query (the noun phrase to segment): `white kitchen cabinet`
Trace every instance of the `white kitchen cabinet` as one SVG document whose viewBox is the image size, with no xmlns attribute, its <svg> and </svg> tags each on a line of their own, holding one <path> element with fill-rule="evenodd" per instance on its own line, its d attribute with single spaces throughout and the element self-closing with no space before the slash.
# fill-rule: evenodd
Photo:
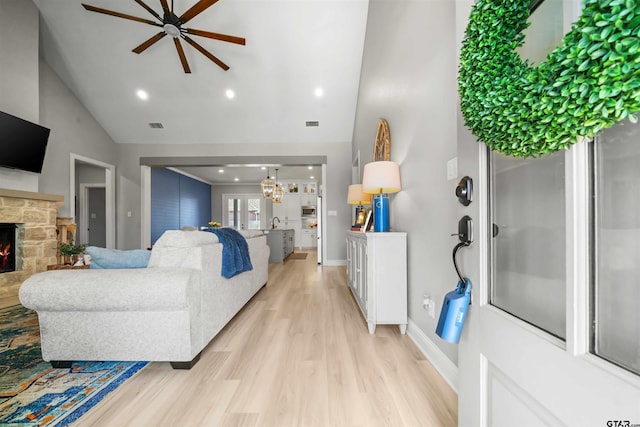
<svg viewBox="0 0 640 427">
<path fill-rule="evenodd" d="M 301 231 L 300 246 L 304 248 L 312 248 L 317 247 L 317 230 L 314 228 L 303 228 Z"/>
<path fill-rule="evenodd" d="M 277 203 L 279 204 L 274 203 L 273 205 L 272 203 L 272 213 L 273 217 L 278 217 L 279 220 L 282 221 L 286 219 L 286 206 L 282 203 Z"/>
<path fill-rule="evenodd" d="M 308 194 L 301 194 L 300 197 L 300 202 L 301 206 L 316 206 L 317 204 L 317 197 L 316 195 Z"/>
<path fill-rule="evenodd" d="M 406 334 L 407 322 L 407 247 L 406 240 L 407 232 L 359 232 L 347 231 L 347 274 L 348 284 L 368 325 L 369 334 L 373 334 L 377 324 L 398 324 L 402 334 Z"/>
<path fill-rule="evenodd" d="M 295 180 L 282 180 L 277 183 L 282 186 L 283 190 L 286 194 L 291 194 L 289 193 L 295 194 L 300 192 L 300 186 L 299 181 Z"/>
<path fill-rule="evenodd" d="M 285 218 L 288 220 L 301 220 L 301 211 L 300 194 L 289 194 L 284 197 L 282 205 L 285 205 Z"/>
<path fill-rule="evenodd" d="M 287 219 L 285 223 L 286 228 L 294 230 L 295 234 L 294 242 L 296 247 L 300 248 L 301 246 L 301 220 L 299 219 L 295 220 Z"/>
<path fill-rule="evenodd" d="M 285 194 L 282 203 L 274 204 L 272 206 L 273 217 L 278 217 L 280 221 L 291 220 L 301 220 L 300 195 L 298 194 Z"/>
</svg>

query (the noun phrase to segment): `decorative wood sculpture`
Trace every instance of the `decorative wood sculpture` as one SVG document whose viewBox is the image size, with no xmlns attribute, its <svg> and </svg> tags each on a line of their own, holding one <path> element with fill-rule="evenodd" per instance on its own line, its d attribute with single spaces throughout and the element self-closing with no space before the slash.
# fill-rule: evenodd
<svg viewBox="0 0 640 427">
<path fill-rule="evenodd" d="M 388 122 L 384 119 L 379 119 L 378 126 L 374 146 L 373 161 L 390 161 L 390 148 L 391 144 L 389 127 Z"/>
</svg>

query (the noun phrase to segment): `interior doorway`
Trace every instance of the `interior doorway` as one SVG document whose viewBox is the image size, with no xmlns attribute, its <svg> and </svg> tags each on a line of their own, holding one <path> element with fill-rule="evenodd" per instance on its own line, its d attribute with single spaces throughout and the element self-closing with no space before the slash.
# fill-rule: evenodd
<svg viewBox="0 0 640 427">
<path fill-rule="evenodd" d="M 80 220 L 78 224 L 78 241 L 86 244 L 90 246 L 106 247 L 106 186 L 103 184 L 81 184 L 79 193 L 80 209 L 79 214 Z"/>
<path fill-rule="evenodd" d="M 98 230 L 94 236 L 101 245 L 94 245 L 115 249 L 116 234 L 115 201 L 115 166 L 110 164 L 86 157 L 71 153 L 70 158 L 70 216 L 78 226 L 77 242 L 82 244 L 89 243 L 88 229 L 92 226 L 91 221 L 93 219 Z M 91 218 L 89 203 L 91 196 L 88 192 L 90 188 L 104 188 L 104 207 L 101 205 L 92 207 L 97 218 Z M 104 217 L 104 239 L 99 230 Z M 101 196 L 96 193 L 93 198 L 96 203 Z"/>
</svg>

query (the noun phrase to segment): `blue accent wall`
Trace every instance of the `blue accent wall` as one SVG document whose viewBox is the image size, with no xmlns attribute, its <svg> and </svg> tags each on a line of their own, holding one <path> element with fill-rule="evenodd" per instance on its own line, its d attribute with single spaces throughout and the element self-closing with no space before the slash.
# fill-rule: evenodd
<svg viewBox="0 0 640 427">
<path fill-rule="evenodd" d="M 185 176 L 170 170 L 162 168 L 152 168 L 151 173 L 151 240 L 152 246 L 166 230 L 175 230 L 185 226 L 205 227 L 211 219 L 211 186 L 207 184 Z"/>
<path fill-rule="evenodd" d="M 185 226 L 194 226 L 198 227 L 207 225 L 212 216 L 211 209 L 211 186 L 205 183 L 187 177 L 179 174 L 180 182 L 180 214 L 179 223 L 180 227 Z"/>
</svg>

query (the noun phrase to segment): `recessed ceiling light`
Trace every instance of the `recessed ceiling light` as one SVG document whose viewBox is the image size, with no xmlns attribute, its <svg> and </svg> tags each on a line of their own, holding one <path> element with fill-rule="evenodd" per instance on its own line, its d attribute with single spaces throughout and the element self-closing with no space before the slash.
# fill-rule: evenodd
<svg viewBox="0 0 640 427">
<path fill-rule="evenodd" d="M 235 182 L 239 181 L 239 178 L 235 177 L 237 178 L 234 178 L 234 181 L 237 181 Z"/>
<path fill-rule="evenodd" d="M 315 177 L 314 176 L 310 176 L 310 179 L 315 179 Z"/>
<path fill-rule="evenodd" d="M 317 87 L 314 92 L 316 97 L 322 97 L 324 92 L 323 93 L 323 89 L 321 87 Z"/>
<path fill-rule="evenodd" d="M 264 166 L 263 167 L 262 165 L 261 170 L 265 170 L 268 168 Z"/>
<path fill-rule="evenodd" d="M 222 174 L 223 172 L 224 174 L 224 169 L 219 169 L 218 172 Z"/>
<path fill-rule="evenodd" d="M 232 99 L 235 98 L 235 92 L 233 90 L 229 89 L 228 88 L 225 92 L 225 94 L 228 99 Z"/>
<path fill-rule="evenodd" d="M 313 166 L 308 166 L 308 170 L 312 170 L 313 168 Z"/>
<path fill-rule="evenodd" d="M 137 95 L 139 99 L 143 100 L 147 100 L 148 98 L 148 93 L 145 91 L 141 89 L 139 89 L 138 91 L 137 89 L 136 95 Z"/>
</svg>

